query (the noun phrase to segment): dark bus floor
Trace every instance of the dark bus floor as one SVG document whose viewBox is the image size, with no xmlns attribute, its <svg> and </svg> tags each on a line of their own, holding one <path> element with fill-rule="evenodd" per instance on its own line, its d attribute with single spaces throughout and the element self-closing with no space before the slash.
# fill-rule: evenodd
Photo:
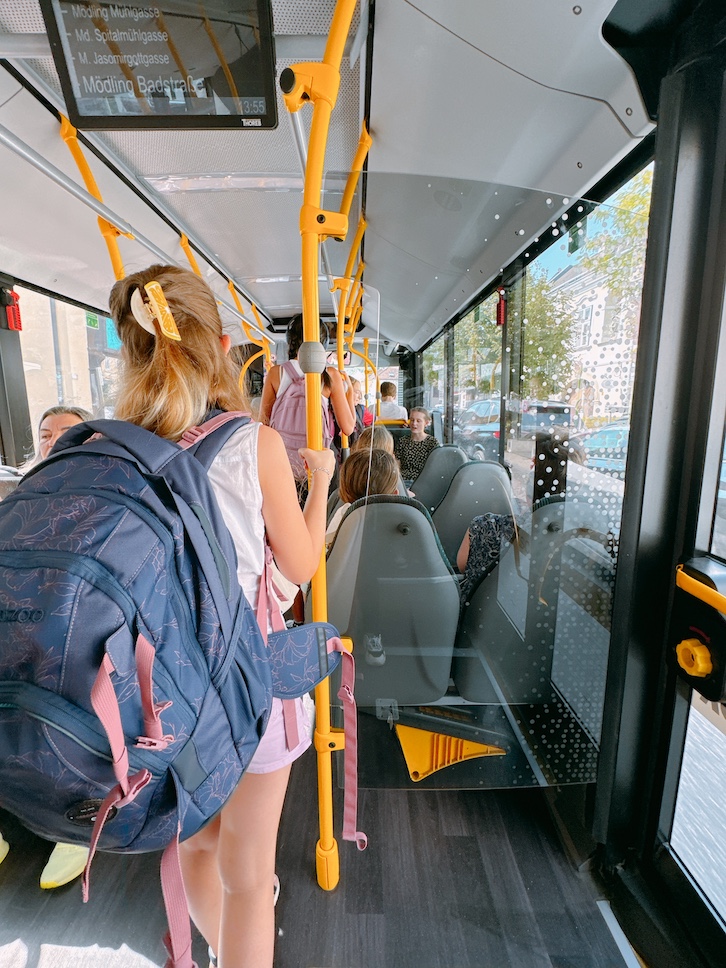
<svg viewBox="0 0 726 968">
<path fill-rule="evenodd" d="M 278 867 L 282 889 L 277 911 L 276 968 L 559 968 L 622 968 L 626 964 L 596 903 L 598 897 L 587 874 L 577 873 L 563 852 L 541 791 L 442 791 L 360 790 L 359 827 L 369 835 L 369 848 L 360 854 L 352 844 L 340 843 L 341 882 L 333 892 L 322 892 L 315 882 L 314 851 L 317 834 L 315 759 L 310 750 L 294 767 L 280 833 Z M 93 864 L 90 902 L 83 906 L 78 882 L 54 891 L 41 891 L 37 880 L 51 848 L 0 810 L 0 828 L 12 847 L 0 868 L 0 968 L 63 968 L 96 963 L 78 948 L 119 949 L 123 945 L 145 957 L 124 959 L 123 965 L 162 965 L 166 957 L 160 939 L 166 927 L 158 878 L 158 855 L 128 856 L 98 855 Z M 193 949 L 200 968 L 207 968 L 206 950 L 198 936 Z M 18 958 L 17 938 L 28 948 L 27 960 Z M 336 816 L 340 818 L 340 792 L 336 791 Z"/>
</svg>

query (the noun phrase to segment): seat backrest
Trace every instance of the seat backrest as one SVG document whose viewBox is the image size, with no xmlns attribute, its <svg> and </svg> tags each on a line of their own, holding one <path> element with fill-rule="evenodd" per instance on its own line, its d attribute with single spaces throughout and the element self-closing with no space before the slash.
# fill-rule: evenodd
<svg viewBox="0 0 726 968">
<path fill-rule="evenodd" d="M 453 445 L 445 445 L 437 448 L 430 453 L 422 470 L 412 486 L 416 498 L 430 513 L 434 511 L 445 495 L 456 471 L 468 461 L 466 454 L 460 447 Z"/>
<path fill-rule="evenodd" d="M 442 444 L 444 439 L 443 434 L 443 413 L 439 410 L 433 410 L 431 416 L 431 434 Z"/>
<path fill-rule="evenodd" d="M 335 488 L 330 492 L 327 503 L 326 510 L 326 521 L 329 522 L 339 507 L 344 503 L 339 493 L 339 489 Z"/>
<path fill-rule="evenodd" d="M 341 633 L 352 638 L 356 660 L 356 698 L 359 706 L 414 705 L 436 701 L 447 693 L 460 603 L 458 584 L 442 550 L 428 513 L 417 501 L 405 497 L 382 495 L 356 501 L 346 512 L 329 553 L 327 563 L 328 617 Z"/>
<path fill-rule="evenodd" d="M 394 439 L 394 443 L 398 439 L 410 436 L 410 430 L 406 422 L 402 421 L 376 421 L 387 429 Z"/>
<path fill-rule="evenodd" d="M 450 563 L 455 566 L 457 553 L 472 519 L 487 512 L 514 515 L 516 510 L 514 497 L 509 476 L 501 464 L 491 461 L 465 463 L 456 470 L 446 493 L 432 514 L 432 519 L 445 553 Z M 414 491 L 419 495 L 415 484 Z"/>
</svg>

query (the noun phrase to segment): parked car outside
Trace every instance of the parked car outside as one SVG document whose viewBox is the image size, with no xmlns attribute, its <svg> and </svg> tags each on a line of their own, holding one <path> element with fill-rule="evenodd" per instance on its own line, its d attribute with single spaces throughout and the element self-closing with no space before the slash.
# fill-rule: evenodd
<svg viewBox="0 0 726 968">
<path fill-rule="evenodd" d="M 468 457 L 473 460 L 499 460 L 500 410 L 501 402 L 500 398 L 489 398 L 475 402 L 455 418 L 453 442 L 464 450 Z"/>
<path fill-rule="evenodd" d="M 579 429 L 579 419 L 573 413 L 570 405 L 560 401 L 545 401 L 536 400 L 523 402 L 521 414 L 512 414 L 514 424 L 518 430 L 517 436 L 521 438 L 533 437 L 538 433 L 553 431 L 564 431 L 573 432 Z"/>
<path fill-rule="evenodd" d="M 454 420 L 454 443 L 461 447 L 472 460 L 499 460 L 499 441 L 501 433 L 501 398 L 489 398 L 474 402 Z M 516 429 L 516 436 L 523 439 L 534 438 L 537 433 L 552 431 L 567 431 L 577 426 L 578 420 L 572 413 L 570 405 L 560 401 L 544 401 L 536 400 L 525 402 L 521 413 L 511 413 L 511 427 Z"/>
<path fill-rule="evenodd" d="M 602 427 L 596 430 L 576 436 L 586 454 L 586 466 L 591 469 L 615 476 L 624 480 L 630 426 L 628 422 L 620 421 Z"/>
</svg>

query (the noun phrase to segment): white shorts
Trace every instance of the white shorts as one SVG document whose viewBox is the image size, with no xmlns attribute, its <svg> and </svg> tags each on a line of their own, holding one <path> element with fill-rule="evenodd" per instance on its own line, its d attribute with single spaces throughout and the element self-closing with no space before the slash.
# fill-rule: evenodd
<svg viewBox="0 0 726 968">
<path fill-rule="evenodd" d="M 294 699 L 300 741 L 294 749 L 288 750 L 286 740 L 282 700 L 273 697 L 272 707 L 266 730 L 246 770 L 251 773 L 262 774 L 274 772 L 292 763 L 311 746 L 310 724 L 302 699 Z"/>
</svg>

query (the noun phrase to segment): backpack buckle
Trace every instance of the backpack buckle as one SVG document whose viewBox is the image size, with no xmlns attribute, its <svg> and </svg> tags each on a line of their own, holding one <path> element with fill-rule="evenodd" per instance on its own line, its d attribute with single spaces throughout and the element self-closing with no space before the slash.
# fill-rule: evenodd
<svg viewBox="0 0 726 968">
<path fill-rule="evenodd" d="M 138 737 L 134 747 L 153 751 L 162 751 L 166 749 L 171 742 L 176 738 L 172 735 L 165 735 L 159 738 L 154 738 L 146 736 L 142 736 Z"/>
<path fill-rule="evenodd" d="M 204 432 L 203 428 L 199 426 L 195 426 L 187 429 L 178 442 L 182 447 L 191 447 L 196 441 Z"/>
</svg>

